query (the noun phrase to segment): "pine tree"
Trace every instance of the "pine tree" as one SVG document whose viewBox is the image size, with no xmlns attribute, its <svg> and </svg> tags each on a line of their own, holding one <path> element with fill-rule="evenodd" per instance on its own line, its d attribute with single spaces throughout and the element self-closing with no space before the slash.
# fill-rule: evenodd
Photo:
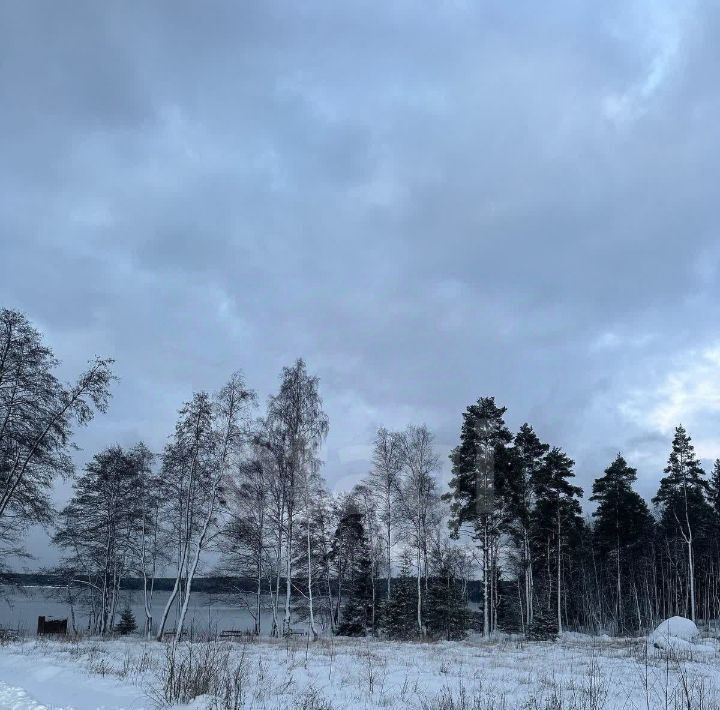
<svg viewBox="0 0 720 710">
<path fill-rule="evenodd" d="M 121 635 L 127 635 L 135 632 L 137 628 L 137 625 L 135 617 L 129 605 L 126 605 L 121 614 L 120 620 L 116 627 L 116 631 Z"/>
<path fill-rule="evenodd" d="M 615 618 L 621 630 L 624 625 L 623 588 L 622 583 L 623 577 L 631 570 L 634 557 L 639 554 L 652 537 L 653 521 L 645 502 L 632 487 L 637 477 L 636 469 L 630 467 L 619 452 L 617 457 L 605 470 L 603 475 L 595 480 L 591 500 L 597 502 L 598 506 L 593 515 L 595 522 L 593 533 L 595 543 L 602 565 L 615 580 Z"/>
<path fill-rule="evenodd" d="M 493 397 L 483 397 L 475 404 L 468 407 L 464 413 L 459 445 L 450 454 L 453 475 L 450 484 L 451 492 L 444 496 L 444 500 L 450 500 L 450 524 L 454 534 L 458 535 L 461 527 L 469 525 L 480 544 L 483 556 L 483 632 L 486 636 L 494 627 L 494 617 L 491 613 L 492 602 L 495 598 L 495 589 L 492 582 L 495 578 L 497 540 L 501 530 L 503 503 L 501 498 L 508 459 L 506 448 L 512 437 L 504 422 L 505 407 L 497 407 Z"/>
<path fill-rule="evenodd" d="M 705 497 L 708 490 L 708 484 L 703 470 L 696 456 L 691 438 L 681 424 L 676 428 L 671 451 L 658 492 L 653 501 L 661 507 L 662 513 L 661 523 L 666 534 L 671 538 L 681 539 L 686 549 L 688 566 L 687 571 L 688 605 L 690 618 L 694 621 L 696 613 L 695 576 L 695 565 L 697 538 L 705 536 L 712 520 L 712 510 Z"/>
<path fill-rule="evenodd" d="M 534 494 L 535 482 L 549 448 L 547 444 L 541 442 L 530 425 L 525 422 L 515 436 L 507 472 L 506 488 L 508 505 L 507 516 L 507 529 L 518 553 L 519 563 L 523 573 L 524 581 L 525 623 L 531 625 L 533 616 L 534 598 L 533 563 L 531 542 L 532 536 L 532 515 L 535 503 Z"/>
<path fill-rule="evenodd" d="M 535 543 L 537 547 L 536 557 L 544 562 L 547 613 L 550 612 L 553 582 L 555 586 L 555 599 L 557 632 L 562 632 L 563 575 L 562 570 L 563 549 L 569 546 L 570 537 L 582 528 L 581 507 L 578 499 L 582 494 L 582 489 L 568 482 L 575 475 L 573 471 L 574 462 L 560 449 L 555 447 L 546 456 L 542 467 L 537 473 L 534 484 L 534 493 L 537 503 L 534 513 L 535 523 Z"/>
</svg>

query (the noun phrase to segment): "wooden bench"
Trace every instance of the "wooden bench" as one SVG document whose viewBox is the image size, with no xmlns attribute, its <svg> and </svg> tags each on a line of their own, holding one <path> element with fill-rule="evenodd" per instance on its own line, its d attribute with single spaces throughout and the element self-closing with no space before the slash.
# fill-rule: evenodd
<svg viewBox="0 0 720 710">
<path fill-rule="evenodd" d="M 162 639 L 165 640 L 176 636 L 176 630 L 163 631 Z M 187 638 L 189 634 L 185 629 L 181 634 L 181 639 Z"/>
<path fill-rule="evenodd" d="M 302 637 L 308 636 L 308 632 L 304 630 L 299 630 L 289 629 L 284 635 L 284 636 L 289 637 L 297 636 Z"/>
<path fill-rule="evenodd" d="M 221 631 L 219 637 L 224 639 L 243 638 L 248 638 L 256 636 L 254 633 L 246 630 L 229 629 Z"/>
</svg>

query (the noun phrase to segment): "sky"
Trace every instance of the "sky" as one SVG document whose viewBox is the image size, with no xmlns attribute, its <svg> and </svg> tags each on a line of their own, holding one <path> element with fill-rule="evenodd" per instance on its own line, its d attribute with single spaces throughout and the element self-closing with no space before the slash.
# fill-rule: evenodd
<svg viewBox="0 0 720 710">
<path fill-rule="evenodd" d="M 624 1 L 602 3 L 507 1 L 218 2 L 51 2 L 0 2 L 0 305 L 25 311 L 63 362 L 59 373 L 70 381 L 94 355 L 115 357 L 117 381 L 109 411 L 76 434 L 78 468 L 103 446 L 143 441 L 159 452 L 171 433 L 179 406 L 197 389 L 215 390 L 238 368 L 263 402 L 277 388 L 280 369 L 300 356 L 318 377 L 331 428 L 324 452 L 324 473 L 332 490 L 345 490 L 367 472 L 374 430 L 425 423 L 432 429 L 447 477 L 447 452 L 457 443 L 462 410 L 481 396 L 494 395 L 514 430 L 527 420 L 546 442 L 563 447 L 576 462 L 577 481 L 587 489 L 619 450 L 638 471 L 638 490 L 649 499 L 656 491 L 676 424 L 684 423 L 707 467 L 720 453 L 720 228 L 718 192 L 720 181 L 720 2 Z M 45 532 L 34 529 L 27 542 L 38 566 L 54 559 Z M 69 482 L 57 485 L 57 505 L 68 499 Z"/>
</svg>

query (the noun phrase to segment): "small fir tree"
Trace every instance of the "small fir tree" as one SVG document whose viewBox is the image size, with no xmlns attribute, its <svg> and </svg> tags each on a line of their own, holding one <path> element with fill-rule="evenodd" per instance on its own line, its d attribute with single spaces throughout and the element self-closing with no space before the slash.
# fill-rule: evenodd
<svg viewBox="0 0 720 710">
<path fill-rule="evenodd" d="M 558 633 L 556 616 L 546 605 L 542 604 L 536 609 L 531 622 L 529 626 L 527 635 L 530 640 L 541 641 L 552 640 L 556 638 Z"/>
<path fill-rule="evenodd" d="M 414 638 L 418 635 L 417 620 L 417 600 L 415 580 L 404 574 L 399 578 L 393 580 L 393 594 L 381 604 L 378 617 L 378 625 L 383 634 L 389 638 L 399 640 Z"/>
<path fill-rule="evenodd" d="M 447 640 L 461 640 L 466 636 L 471 624 L 471 614 L 463 590 L 461 582 L 449 575 L 432 579 L 429 584 L 426 607 L 424 615 L 429 633 Z"/>
<path fill-rule="evenodd" d="M 401 564 L 398 578 L 393 580 L 393 595 L 389 598 L 385 598 L 380 606 L 377 622 L 380 631 L 388 638 L 399 640 L 415 638 L 418 634 L 417 619 L 417 597 L 416 582 L 411 576 L 410 551 L 405 551 L 401 559 Z"/>
<path fill-rule="evenodd" d="M 127 635 L 135 632 L 137 628 L 137 625 L 135 617 L 129 605 L 127 605 L 122 611 L 119 623 L 116 627 L 116 631 L 121 635 Z"/>
</svg>

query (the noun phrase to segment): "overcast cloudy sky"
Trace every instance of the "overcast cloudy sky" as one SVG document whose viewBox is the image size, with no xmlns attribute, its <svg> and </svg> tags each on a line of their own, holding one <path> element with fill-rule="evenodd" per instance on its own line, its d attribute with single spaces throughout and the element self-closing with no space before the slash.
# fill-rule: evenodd
<svg viewBox="0 0 720 710">
<path fill-rule="evenodd" d="M 367 470 L 368 445 L 377 427 L 427 422 L 444 457 L 456 440 L 463 407 L 488 393 L 507 406 L 512 429 L 527 419 L 547 442 L 563 446 L 576 461 L 579 482 L 587 486 L 619 449 L 640 470 L 640 492 L 654 494 L 676 423 L 686 424 L 704 460 L 720 456 L 720 41 L 719 2 L 573 2 L 387 2 L 21 2 L 0 2 L 0 305 L 24 310 L 46 334 L 71 378 L 93 354 L 113 356 L 119 377 L 110 411 L 78 435 L 80 465 L 100 446 L 144 439 L 158 451 L 173 427 L 177 407 L 197 388 L 216 388 L 238 367 L 263 399 L 277 386 L 279 369 L 301 355 L 319 376 L 331 426 L 324 472 L 333 487 L 347 487 Z M 39 532 L 30 547 L 47 560 Z"/>
</svg>

